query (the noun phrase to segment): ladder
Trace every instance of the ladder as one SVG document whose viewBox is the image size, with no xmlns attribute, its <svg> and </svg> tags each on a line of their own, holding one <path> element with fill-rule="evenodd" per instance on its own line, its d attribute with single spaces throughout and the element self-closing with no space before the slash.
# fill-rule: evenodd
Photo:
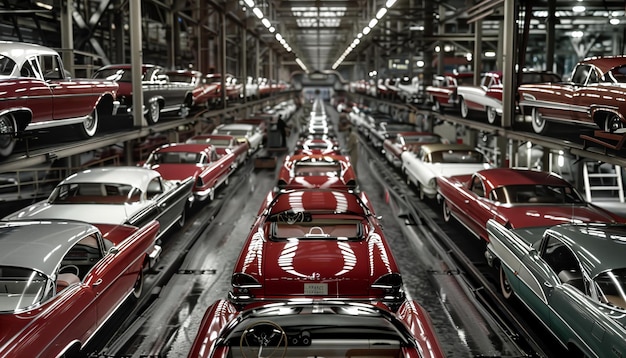
<svg viewBox="0 0 626 358">
<path fill-rule="evenodd" d="M 600 172 L 598 164 L 597 166 L 598 170 L 589 169 L 598 163 L 592 162 L 585 162 L 583 166 L 583 176 L 585 192 L 587 201 L 592 202 L 592 192 L 603 191 L 615 191 L 617 192 L 620 203 L 624 203 L 624 195 L 621 171 L 621 167 L 617 165 L 614 165 L 614 172 Z M 612 194 L 611 198 L 615 198 Z"/>
</svg>

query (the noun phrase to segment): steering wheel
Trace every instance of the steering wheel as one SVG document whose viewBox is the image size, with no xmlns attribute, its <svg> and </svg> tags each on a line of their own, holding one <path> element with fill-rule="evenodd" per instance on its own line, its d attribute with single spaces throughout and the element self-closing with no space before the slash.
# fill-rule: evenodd
<svg viewBox="0 0 626 358">
<path fill-rule="evenodd" d="M 71 264 L 69 265 L 64 265 L 64 266 L 60 268 L 59 273 L 74 273 L 77 275 L 75 276 L 80 276 L 80 269 L 75 265 Z"/>
<path fill-rule="evenodd" d="M 286 223 L 291 225 L 297 222 L 302 222 L 304 218 L 304 216 L 302 212 L 281 212 L 278 217 L 278 220 L 282 222 L 286 222 Z"/>
<path fill-rule="evenodd" d="M 258 347 L 257 357 L 269 358 L 275 355 L 282 358 L 285 357 L 288 343 L 287 336 L 284 330 L 277 324 L 268 320 L 264 320 L 250 324 L 243 332 L 240 339 L 240 350 L 243 357 L 246 358 L 245 350 L 253 350 Z"/>
</svg>

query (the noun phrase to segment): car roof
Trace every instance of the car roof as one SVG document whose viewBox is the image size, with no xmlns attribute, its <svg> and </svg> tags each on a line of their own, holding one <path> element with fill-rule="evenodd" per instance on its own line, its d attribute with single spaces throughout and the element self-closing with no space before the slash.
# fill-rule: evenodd
<svg viewBox="0 0 626 358">
<path fill-rule="evenodd" d="M 626 56 L 604 56 L 602 57 L 590 57 L 585 59 L 580 62 L 580 64 L 590 64 L 596 66 L 603 74 L 607 72 L 613 68 L 621 66 L 626 65 Z"/>
<path fill-rule="evenodd" d="M 48 275 L 53 274 L 56 268 L 70 247 L 85 236 L 98 231 L 95 226 L 84 222 L 60 220 L 56 221 L 47 220 L 43 221 L 0 221 L 0 263 L 4 266 L 26 267 L 40 271 Z"/>
<path fill-rule="evenodd" d="M 62 184 L 79 183 L 115 183 L 131 185 L 133 187 L 142 189 L 146 188 L 149 182 L 160 175 L 157 171 L 148 168 L 129 166 L 122 166 L 118 167 L 107 167 L 88 169 L 78 173 L 73 174 L 62 181 Z"/>
<path fill-rule="evenodd" d="M 40 55 L 44 54 L 49 55 L 59 55 L 56 51 L 50 48 L 35 44 L 7 41 L 0 41 L 0 55 L 8 57 L 12 59 L 19 64 L 23 63 L 28 57 L 35 55 Z"/>
<path fill-rule="evenodd" d="M 465 144 L 453 143 L 434 143 L 432 144 L 425 144 L 420 147 L 422 151 L 430 153 L 448 150 L 475 150 L 475 148 L 471 146 Z"/>
<path fill-rule="evenodd" d="M 569 183 L 554 173 L 529 169 L 509 168 L 493 168 L 489 169 L 484 169 L 476 172 L 476 175 L 482 177 L 485 183 L 492 188 L 511 185 L 530 185 L 537 184 L 565 186 L 571 186 Z"/>
<path fill-rule="evenodd" d="M 586 270 L 590 273 L 591 277 L 595 277 L 599 274 L 608 270 L 622 268 L 626 268 L 626 262 L 623 260 L 626 255 L 626 224 L 602 224 L 590 223 L 588 224 L 567 224 L 551 227 L 546 231 L 553 235 L 562 238 L 582 260 L 581 261 Z"/>
</svg>

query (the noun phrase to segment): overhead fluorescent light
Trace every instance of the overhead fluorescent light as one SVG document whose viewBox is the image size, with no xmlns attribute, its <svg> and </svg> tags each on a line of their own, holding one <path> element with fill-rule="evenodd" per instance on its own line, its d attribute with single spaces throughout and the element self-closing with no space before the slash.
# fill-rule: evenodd
<svg viewBox="0 0 626 358">
<path fill-rule="evenodd" d="M 382 7 L 384 8 L 379 9 L 376 15 L 376 18 L 380 20 L 386 13 L 387 12 L 387 8 Z"/>
<path fill-rule="evenodd" d="M 264 17 L 263 13 L 262 12 L 259 8 L 255 7 L 253 10 L 253 12 L 259 19 L 263 19 Z"/>
</svg>

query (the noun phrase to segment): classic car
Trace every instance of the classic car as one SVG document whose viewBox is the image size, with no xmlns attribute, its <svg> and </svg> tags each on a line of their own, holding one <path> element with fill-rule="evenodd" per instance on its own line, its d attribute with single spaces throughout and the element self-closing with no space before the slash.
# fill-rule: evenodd
<svg viewBox="0 0 626 358">
<path fill-rule="evenodd" d="M 198 108 L 210 108 L 215 97 L 214 94 L 219 86 L 214 83 L 206 83 L 203 78 L 203 74 L 201 72 L 193 70 L 173 70 L 165 72 L 169 78 L 170 82 L 175 85 L 188 86 L 193 86 L 191 107 Z"/>
<path fill-rule="evenodd" d="M 293 154 L 295 155 L 302 154 L 341 154 L 341 150 L 338 140 L 327 138 L 328 139 L 318 138 L 316 139 L 300 139 L 296 142 Z"/>
<path fill-rule="evenodd" d="M 92 225 L 85 222 L 47 220 L 43 221 L 10 221 L 0 222 L 0 307 L 0 357 L 51 357 L 76 356 L 120 306 L 130 297 L 138 299 L 143 291 L 144 273 L 153 255 L 159 248 L 155 243 L 159 225 L 154 220 L 140 228 L 127 225 Z"/>
<path fill-rule="evenodd" d="M 384 121 L 376 122 L 371 130 L 369 134 L 369 139 L 373 146 L 378 149 L 382 149 L 383 143 L 386 139 L 394 139 L 397 133 L 404 132 L 417 131 L 418 129 L 416 124 L 404 121 L 392 120 L 388 121 Z"/>
<path fill-rule="evenodd" d="M 241 306 L 257 301 L 282 301 L 294 299 L 343 300 L 366 302 L 382 302 L 394 310 L 405 300 L 402 278 L 377 218 L 370 209 L 371 205 L 364 193 L 319 189 L 303 189 L 271 192 L 264 203 L 235 264 L 231 280 L 232 286 L 229 296 L 230 301 Z"/>
<path fill-rule="evenodd" d="M 414 151 L 418 150 L 421 145 L 436 143 L 442 143 L 443 139 L 438 135 L 430 132 L 410 131 L 406 132 L 397 132 L 393 138 L 388 138 L 383 141 L 383 147 L 382 151 L 386 159 L 395 167 L 401 167 L 401 154 L 406 150 Z"/>
<path fill-rule="evenodd" d="M 489 124 L 496 124 L 502 114 L 502 97 L 503 89 L 502 72 L 496 71 L 483 73 L 481 77 L 481 82 L 479 86 L 465 85 L 459 85 L 457 88 L 457 94 L 462 118 L 468 118 L 471 110 L 485 114 Z M 559 82 L 561 77 L 549 71 L 541 71 L 526 69 L 521 73 L 521 85 L 540 82 Z"/>
<path fill-rule="evenodd" d="M 231 153 L 219 156 L 214 146 L 210 144 L 171 143 L 162 146 L 153 151 L 143 165 L 146 168 L 152 169 L 160 173 L 163 179 L 168 180 L 183 181 L 189 177 L 193 178 L 194 183 L 192 191 L 196 201 L 200 202 L 207 199 L 214 200 L 216 189 L 222 185 L 227 185 L 231 174 L 236 167 L 235 154 Z"/>
<path fill-rule="evenodd" d="M 248 75 L 245 86 L 246 97 L 254 100 L 259 98 L 259 87 L 258 80 Z"/>
<path fill-rule="evenodd" d="M 262 146 L 263 140 L 263 133 L 261 128 L 256 125 L 248 123 L 229 123 L 227 124 L 220 124 L 213 130 L 212 134 L 223 135 L 230 135 L 236 137 L 239 142 L 247 142 L 249 147 L 249 154 L 253 154 L 255 152 Z"/>
<path fill-rule="evenodd" d="M 205 144 L 210 144 L 215 147 L 218 156 L 221 156 L 233 153 L 236 159 L 235 160 L 237 167 L 242 166 L 248 158 L 248 154 L 249 146 L 247 141 L 239 142 L 235 136 L 227 135 L 223 135 L 203 134 L 193 136 L 186 141 L 186 143 Z"/>
<path fill-rule="evenodd" d="M 542 81 L 546 83 L 525 84 L 518 87 L 519 107 L 523 120 L 531 122 L 533 131 L 540 134 L 547 133 L 550 122 L 557 122 L 589 128 L 598 128 L 607 132 L 624 132 L 626 127 L 626 109 L 624 84 L 626 83 L 626 56 L 589 57 L 577 64 L 572 71 L 570 82 L 562 82 L 558 80 Z"/>
<path fill-rule="evenodd" d="M 101 116 L 111 115 L 115 104 L 118 85 L 110 81 L 71 78 L 64 69 L 62 60 L 57 52 L 49 48 L 33 44 L 4 41 L 0 41 L 0 83 L 2 90 L 0 105 L 0 157 L 7 157 L 12 153 L 18 137 L 25 132 L 59 126 L 75 125 L 84 137 L 91 137 L 96 134 Z M 71 101 L 72 106 L 62 105 L 63 101 Z"/>
<path fill-rule="evenodd" d="M 398 87 L 399 81 L 399 79 L 394 77 L 395 78 L 385 78 L 383 83 L 386 88 L 386 97 L 384 98 L 391 100 L 396 100 L 399 98 L 400 92 L 400 88 Z"/>
<path fill-rule="evenodd" d="M 473 174 L 439 177 L 437 181 L 438 191 L 442 198 L 443 219 L 447 222 L 453 217 L 478 237 L 488 241 L 486 226 L 487 220 L 493 218 L 502 224 L 512 228 L 520 228 L 541 226 L 545 227 L 565 223 L 603 222 L 608 223 L 625 221 L 621 217 L 586 201 L 570 183 L 553 173 L 527 169 L 505 168 L 493 168 L 478 171 Z"/>
<path fill-rule="evenodd" d="M 452 109 L 457 108 L 458 104 L 457 90 L 457 86 L 471 84 L 474 74 L 471 72 L 464 72 L 460 73 L 451 73 L 440 76 L 435 76 L 432 85 L 425 87 L 426 94 L 435 111 L 442 112 L 447 109 Z"/>
<path fill-rule="evenodd" d="M 48 198 L 26 207 L 6 216 L 3 220 L 40 220 L 53 219 L 80 220 L 91 223 L 103 223 L 117 225 L 126 224 L 141 227 L 156 219 L 160 225 L 159 239 L 170 228 L 176 225 L 183 227 L 186 211 L 193 201 L 192 187 L 194 183 L 192 177 L 182 181 L 176 180 L 164 180 L 157 171 L 140 167 L 119 167 L 102 167 L 85 170 L 71 175 L 57 185 Z"/>
<path fill-rule="evenodd" d="M 429 315 L 415 300 L 405 301 L 397 312 L 391 312 L 383 306 L 336 301 L 332 302 L 300 302 L 264 304 L 253 305 L 242 311 L 226 300 L 219 300 L 208 307 L 188 356 L 190 358 L 245 356 L 305 357 L 399 357 L 432 358 L 445 357 Z"/>
<path fill-rule="evenodd" d="M 492 266 L 499 266 L 501 292 L 506 299 L 514 295 L 521 301 L 573 356 L 598 357 L 618 356 L 626 350 L 626 280 L 625 247 L 626 227 L 622 224 L 564 224 L 548 228 L 510 229 L 493 220 L 488 220 L 487 227 L 490 240 L 486 254 Z"/>
<path fill-rule="evenodd" d="M 238 100 L 242 97 L 243 93 L 243 85 L 237 81 L 239 80 L 231 74 L 226 73 L 223 79 L 222 78 L 222 74 L 218 73 L 211 73 L 206 75 L 204 81 L 207 85 L 216 86 L 214 92 L 212 92 L 211 96 L 213 103 L 217 103 L 221 101 L 222 97 L 222 80 L 223 80 L 225 88 L 225 95 L 226 99 L 231 101 Z"/>
<path fill-rule="evenodd" d="M 143 113 L 148 124 L 156 124 L 161 118 L 161 114 L 174 113 L 186 118 L 193 103 L 193 92 L 196 86 L 190 83 L 172 82 L 163 67 L 150 64 L 142 64 L 142 69 Z M 131 64 L 113 64 L 101 67 L 94 74 L 93 78 L 114 81 L 119 84 L 117 99 L 121 103 L 114 114 L 122 116 L 132 115 L 133 110 L 132 81 Z"/>
<path fill-rule="evenodd" d="M 362 117 L 357 125 L 359 132 L 365 136 L 369 140 L 371 137 L 371 133 L 376 130 L 377 125 L 382 122 L 395 122 L 398 120 L 388 113 L 375 111 L 366 111 Z"/>
<path fill-rule="evenodd" d="M 349 158 L 343 155 L 321 154 L 299 154 L 285 157 L 283 164 L 278 174 L 278 182 L 277 187 L 280 189 L 320 188 L 342 190 L 352 190 L 357 189 L 357 184 L 356 175 L 350 162 Z"/>
<path fill-rule="evenodd" d="M 490 168 L 491 166 L 483 154 L 470 146 L 462 144 L 451 143 L 445 144 L 427 144 L 423 145 L 416 151 L 405 151 L 401 153 L 402 170 L 406 178 L 407 184 L 415 186 L 420 199 L 431 198 L 435 198 L 437 194 L 437 178 L 441 176 L 448 176 L 466 174 L 472 174 L 479 170 Z"/>
</svg>

